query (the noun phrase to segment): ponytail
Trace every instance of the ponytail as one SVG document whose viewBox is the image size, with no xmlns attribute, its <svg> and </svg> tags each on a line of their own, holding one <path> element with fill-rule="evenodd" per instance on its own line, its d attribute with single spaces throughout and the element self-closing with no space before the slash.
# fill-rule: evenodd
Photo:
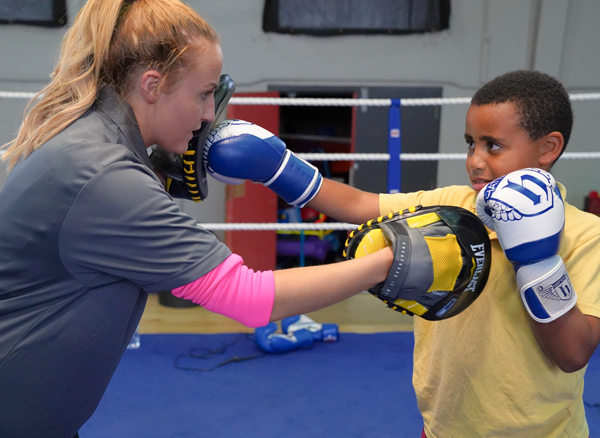
<svg viewBox="0 0 600 438">
<path fill-rule="evenodd" d="M 166 79 L 193 63 L 189 48 L 198 37 L 217 43 L 218 38 L 214 29 L 193 10 L 177 0 L 88 0 L 63 38 L 59 61 L 51 77 L 51 82 L 27 104 L 23 121 L 16 138 L 2 147 L 7 149 L 2 157 L 8 164 L 8 171 L 12 170 L 19 160 L 27 158 L 30 154 L 81 116 L 93 105 L 100 87 L 107 84 L 115 88 L 124 99 L 130 90 L 133 75 L 139 67 L 158 69 Z"/>
</svg>

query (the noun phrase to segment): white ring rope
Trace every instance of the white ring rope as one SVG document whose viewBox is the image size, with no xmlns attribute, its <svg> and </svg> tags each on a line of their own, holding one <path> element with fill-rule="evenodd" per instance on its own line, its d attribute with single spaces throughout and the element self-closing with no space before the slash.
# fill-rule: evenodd
<svg viewBox="0 0 600 438">
<path fill-rule="evenodd" d="M 574 94 L 570 95 L 570 99 L 573 100 L 577 101 L 586 100 L 596 100 L 600 99 L 600 93 L 582 93 L 578 94 Z"/>
<path fill-rule="evenodd" d="M 392 103 L 392 99 L 375 99 L 353 98 L 273 98 L 251 97 L 232 97 L 229 103 L 235 105 L 268 105 L 291 106 L 376 106 L 389 107 Z M 400 106 L 422 106 L 441 105 L 464 104 L 469 104 L 472 98 L 406 98 L 400 100 Z"/>
<path fill-rule="evenodd" d="M 198 223 L 197 225 L 210 230 L 225 230 L 229 231 L 244 230 L 281 230 L 285 231 L 292 230 L 318 231 L 321 230 L 354 230 L 359 226 L 355 224 L 332 222 L 327 222 L 325 223 Z"/>
<path fill-rule="evenodd" d="M 374 99 L 352 98 L 288 98 L 246 97 L 232 97 L 229 102 L 230 105 L 267 105 L 290 106 L 391 106 L 393 99 Z M 420 106 L 470 104 L 472 98 L 468 97 L 451 97 L 447 98 L 408 98 L 400 99 L 400 106 Z M 31 92 L 0 91 L 0 98 L 13 99 L 30 99 L 35 97 L 39 93 Z M 571 100 L 575 101 L 594 100 L 600 100 L 600 93 L 579 93 L 570 95 Z"/>
<path fill-rule="evenodd" d="M 0 91 L 0 98 L 13 99 L 31 99 L 35 97 L 38 93 L 26 92 L 16 92 L 4 91 Z"/>
<path fill-rule="evenodd" d="M 386 153 L 296 153 L 297 156 L 308 161 L 386 161 L 390 159 L 390 154 Z M 400 153 L 400 161 L 431 161 L 454 160 L 465 160 L 468 155 L 464 153 Z M 600 159 L 600 152 L 566 152 L 559 158 L 564 159 Z"/>
<path fill-rule="evenodd" d="M 391 158 L 389 153 L 296 153 L 295 155 L 308 161 L 387 161 Z M 400 153 L 400 159 L 404 161 L 426 161 L 449 160 L 465 160 L 467 155 L 462 153 Z"/>
</svg>

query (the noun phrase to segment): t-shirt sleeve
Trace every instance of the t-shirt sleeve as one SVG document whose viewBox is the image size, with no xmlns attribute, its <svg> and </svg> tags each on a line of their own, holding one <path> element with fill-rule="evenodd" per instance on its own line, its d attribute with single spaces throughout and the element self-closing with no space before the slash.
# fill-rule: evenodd
<svg viewBox="0 0 600 438">
<path fill-rule="evenodd" d="M 62 224 L 59 240 L 60 255 L 64 265 L 79 281 L 88 286 L 125 279 L 136 283 L 149 293 L 172 289 L 191 282 L 206 274 L 225 260 L 232 252 L 212 234 L 197 225 L 195 220 L 181 211 L 156 178 L 144 165 L 122 161 L 107 166 L 97 174 L 83 187 Z"/>
<path fill-rule="evenodd" d="M 469 186 L 449 186 L 449 187 L 434 189 L 435 190 L 419 191 L 410 193 L 382 194 L 379 197 L 379 206 L 381 215 L 386 215 L 390 213 L 394 213 L 411 207 L 420 205 L 425 206 L 449 205 L 462 207 L 474 212 L 474 192 Z"/>
</svg>

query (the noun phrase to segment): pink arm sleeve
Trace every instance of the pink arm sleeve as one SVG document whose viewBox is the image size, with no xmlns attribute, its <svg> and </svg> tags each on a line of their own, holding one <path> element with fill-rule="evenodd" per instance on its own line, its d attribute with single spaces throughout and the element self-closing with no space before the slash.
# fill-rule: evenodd
<svg viewBox="0 0 600 438">
<path fill-rule="evenodd" d="M 273 271 L 256 272 L 243 265 L 243 260 L 239 255 L 233 254 L 217 267 L 205 275 L 191 283 L 171 290 L 174 296 L 190 300 L 215 313 L 221 314 L 238 321 L 249 327 L 262 327 L 269 323 L 275 296 L 275 285 Z"/>
</svg>

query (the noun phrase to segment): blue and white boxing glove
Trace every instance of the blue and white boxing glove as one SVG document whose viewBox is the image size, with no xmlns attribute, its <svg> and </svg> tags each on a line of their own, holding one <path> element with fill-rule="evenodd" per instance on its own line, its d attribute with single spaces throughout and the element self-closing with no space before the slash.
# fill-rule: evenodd
<svg viewBox="0 0 600 438">
<path fill-rule="evenodd" d="M 208 174 L 220 181 L 230 184 L 239 184 L 245 180 L 261 183 L 272 190 L 289 204 L 297 207 L 301 207 L 314 198 L 320 189 L 323 179 L 317 168 L 288 150 L 284 142 L 273 134 L 261 127 L 242 120 L 226 120 L 220 124 L 209 133 L 204 147 L 203 156 Z"/>
<path fill-rule="evenodd" d="M 540 169 L 530 168 L 510 173 L 489 183 L 478 194 L 476 208 L 478 216 L 487 227 L 495 231 L 506 256 L 515 267 L 517 283 L 525 307 L 534 320 L 544 323 L 553 321 L 566 313 L 576 304 L 577 298 L 562 258 L 558 254 L 565 221 L 564 202 L 554 179 L 548 172 Z"/>
<path fill-rule="evenodd" d="M 300 315 L 286 318 L 281 321 L 282 332 L 288 334 L 292 334 L 302 330 L 308 330 L 315 341 L 332 342 L 337 342 L 339 335 L 337 324 L 325 324 L 317 323 L 307 316 L 305 315 Z"/>
<path fill-rule="evenodd" d="M 256 328 L 254 335 L 255 341 L 262 350 L 269 353 L 281 353 L 293 350 L 302 347 L 307 347 L 313 345 L 314 341 L 313 336 L 307 329 L 298 330 L 294 333 L 284 334 L 275 333 L 278 328 L 276 323 L 272 322 L 267 325 L 267 326 Z"/>
</svg>

